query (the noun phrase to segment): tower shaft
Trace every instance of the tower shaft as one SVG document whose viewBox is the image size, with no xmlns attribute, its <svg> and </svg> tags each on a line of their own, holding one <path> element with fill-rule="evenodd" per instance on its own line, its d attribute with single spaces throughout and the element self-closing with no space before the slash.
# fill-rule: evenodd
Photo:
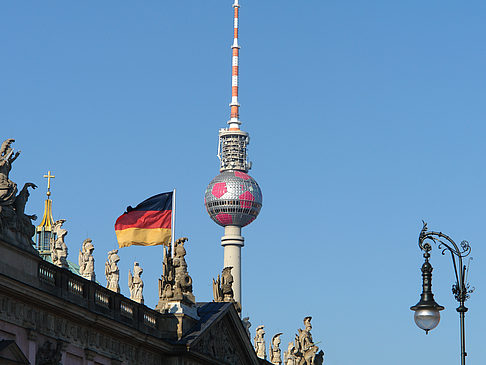
<svg viewBox="0 0 486 365">
<path fill-rule="evenodd" d="M 241 235 L 241 227 L 233 225 L 225 226 L 225 235 L 221 239 L 221 243 L 224 248 L 224 267 L 232 267 L 233 282 L 232 287 L 234 294 L 234 298 L 241 306 L 241 249 L 244 245 L 244 239 Z"/>
</svg>

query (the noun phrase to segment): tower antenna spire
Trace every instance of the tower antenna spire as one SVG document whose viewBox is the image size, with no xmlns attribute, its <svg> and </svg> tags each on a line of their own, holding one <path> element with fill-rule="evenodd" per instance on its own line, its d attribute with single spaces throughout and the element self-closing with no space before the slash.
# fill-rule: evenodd
<svg viewBox="0 0 486 365">
<path fill-rule="evenodd" d="M 239 109 L 240 105 L 238 100 L 239 82 L 239 51 L 240 47 L 238 42 L 239 22 L 239 0 L 234 0 L 233 9 L 234 7 L 234 38 L 232 46 L 232 97 L 230 105 L 231 110 L 230 121 L 228 122 L 230 130 L 239 130 L 239 126 L 241 123 L 239 119 Z"/>
</svg>

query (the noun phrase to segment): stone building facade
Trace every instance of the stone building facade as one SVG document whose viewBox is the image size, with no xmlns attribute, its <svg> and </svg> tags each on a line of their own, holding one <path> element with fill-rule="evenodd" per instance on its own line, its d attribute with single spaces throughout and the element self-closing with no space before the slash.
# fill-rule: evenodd
<svg viewBox="0 0 486 365">
<path fill-rule="evenodd" d="M 198 321 L 181 313 L 162 314 L 72 272 L 44 260 L 34 252 L 29 252 L 0 237 L 0 364 L 75 365 L 147 365 L 164 364 L 171 365 L 228 364 L 237 365 L 268 364 L 268 362 L 257 357 L 246 331 L 233 303 L 224 302 L 196 303 Z"/>
</svg>

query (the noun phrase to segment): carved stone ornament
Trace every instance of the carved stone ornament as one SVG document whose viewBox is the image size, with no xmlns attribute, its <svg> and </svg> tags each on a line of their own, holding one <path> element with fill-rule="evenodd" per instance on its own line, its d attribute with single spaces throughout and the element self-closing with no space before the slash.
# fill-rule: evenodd
<svg viewBox="0 0 486 365">
<path fill-rule="evenodd" d="M 311 321 L 312 317 L 309 316 L 304 318 L 304 329 L 298 329 L 298 334 L 296 335 L 294 343 L 290 343 L 287 351 L 285 352 L 284 357 L 285 365 L 322 365 L 324 353 L 322 350 L 318 352 L 319 348 L 313 341 L 310 331 L 312 328 Z"/>
<path fill-rule="evenodd" d="M 251 324 L 249 317 L 244 317 L 242 320 L 243 325 L 248 336 L 248 338 L 251 338 L 250 330 Z"/>
<path fill-rule="evenodd" d="M 68 253 L 68 249 L 66 243 L 64 242 L 64 238 L 68 233 L 66 229 L 62 228 L 63 223 L 67 220 L 61 219 L 55 222 L 52 229 L 53 234 L 51 236 L 50 241 L 51 259 L 54 264 L 60 267 L 67 268 L 69 267 L 67 260 Z"/>
<path fill-rule="evenodd" d="M 16 140 L 12 139 L 6 139 L 0 147 L 0 203 L 2 206 L 9 205 L 13 205 L 17 191 L 17 184 L 9 179 L 9 175 L 13 162 L 19 157 L 20 151 L 13 154 L 13 149 L 10 145 Z"/>
<path fill-rule="evenodd" d="M 119 278 L 119 269 L 117 265 L 121 258 L 117 255 L 118 251 L 117 249 L 108 252 L 108 258 L 105 264 L 105 275 L 107 282 L 107 288 L 117 293 L 120 293 Z"/>
<path fill-rule="evenodd" d="M 264 337 L 265 333 L 263 325 L 259 325 L 256 330 L 256 334 L 254 338 L 254 345 L 255 351 L 258 357 L 262 359 L 266 359 L 266 347 Z"/>
<path fill-rule="evenodd" d="M 234 293 L 232 287 L 233 281 L 234 281 L 233 277 L 231 273 L 232 267 L 225 267 L 222 272 L 221 279 L 219 275 L 217 281 L 213 280 L 213 294 L 215 302 L 234 302 Z"/>
<path fill-rule="evenodd" d="M 279 333 L 275 335 L 274 335 L 271 342 L 269 351 L 270 357 L 270 362 L 275 365 L 279 365 L 282 363 L 281 354 L 281 350 L 279 346 L 281 342 L 280 337 L 283 333 Z"/>
<path fill-rule="evenodd" d="M 142 304 L 144 303 L 143 292 L 143 288 L 144 284 L 141 278 L 143 271 L 138 262 L 134 262 L 133 275 L 129 269 L 128 284 L 130 292 L 130 299 L 137 302 Z"/>
<path fill-rule="evenodd" d="M 62 355 L 61 351 L 62 347 L 62 342 L 58 341 L 54 347 L 54 344 L 47 339 L 42 346 L 40 346 L 36 354 L 36 365 L 61 365 L 61 359 Z"/>
<path fill-rule="evenodd" d="M 223 297 L 221 287 L 221 279 L 219 274 L 217 279 L 216 281 L 213 277 L 213 301 L 216 302 L 223 302 Z"/>
<path fill-rule="evenodd" d="M 88 238 L 83 241 L 82 250 L 80 250 L 79 255 L 78 262 L 80 267 L 79 271 L 82 277 L 95 282 L 94 259 L 93 255 L 94 247 L 91 240 L 92 239 Z"/>
<path fill-rule="evenodd" d="M 298 365 L 299 363 L 297 359 L 297 357 L 295 353 L 296 352 L 295 347 L 293 342 L 289 342 L 288 346 L 287 351 L 284 352 L 284 364 L 287 365 Z"/>
<path fill-rule="evenodd" d="M 245 354 L 241 352 L 240 348 L 236 344 L 237 339 L 234 338 L 235 334 L 229 330 L 230 326 L 226 322 L 226 326 L 223 319 L 210 327 L 208 331 L 206 331 L 202 338 L 194 345 L 193 350 L 207 355 L 215 359 L 218 359 L 226 364 L 237 365 L 247 365 Z"/>
<path fill-rule="evenodd" d="M 218 274 L 218 279 L 215 281 L 213 277 L 213 292 L 214 302 L 233 302 L 238 312 L 241 313 L 241 305 L 235 301 L 232 286 L 234 279 L 231 273 L 232 267 L 230 266 L 224 268 L 222 272 L 221 277 Z"/>
<path fill-rule="evenodd" d="M 157 310 L 163 313 L 168 312 L 170 303 L 179 302 L 189 306 L 195 306 L 195 298 L 192 292 L 192 277 L 188 274 L 187 265 L 185 258 L 186 252 L 184 244 L 188 239 L 184 236 L 183 238 L 177 239 L 174 246 L 174 256 L 171 255 L 171 248 L 164 247 L 164 254 L 162 274 L 161 279 L 159 279 L 159 301 L 156 307 Z"/>
<path fill-rule="evenodd" d="M 142 349 L 134 344 L 132 340 L 120 337 L 115 334 L 107 333 L 106 328 L 96 329 L 87 321 L 83 319 L 74 320 L 63 317 L 63 309 L 54 309 L 50 311 L 39 308 L 36 304 L 20 302 L 0 293 L 0 321 L 18 326 L 36 328 L 35 332 L 31 331 L 31 336 L 40 335 L 58 339 L 64 344 L 70 344 L 81 349 L 88 348 L 93 348 L 111 357 L 121 360 L 123 364 L 135 364 L 154 365 L 163 363 L 164 354 L 155 353 L 146 349 Z M 39 346 L 45 345 L 44 350 L 38 349 L 40 359 L 48 359 L 50 354 L 54 354 L 53 350 L 57 348 L 55 341 L 51 339 L 52 343 L 49 347 L 41 342 Z M 40 364 L 52 364 L 48 362 L 44 363 Z M 70 365 L 65 363 L 62 365 Z"/>
<path fill-rule="evenodd" d="M 16 141 L 13 139 L 7 139 L 0 145 L 0 237 L 17 246 L 36 254 L 38 252 L 31 246 L 35 243 L 31 240 L 35 233 L 35 227 L 31 221 L 37 219 L 37 215 L 29 215 L 25 214 L 25 208 L 30 194 L 28 190 L 30 188 L 34 189 L 38 187 L 32 183 L 26 183 L 17 196 L 17 184 L 9 179 L 9 174 L 11 170 L 13 162 L 19 157 L 20 151 L 15 152 L 11 146 Z"/>
</svg>

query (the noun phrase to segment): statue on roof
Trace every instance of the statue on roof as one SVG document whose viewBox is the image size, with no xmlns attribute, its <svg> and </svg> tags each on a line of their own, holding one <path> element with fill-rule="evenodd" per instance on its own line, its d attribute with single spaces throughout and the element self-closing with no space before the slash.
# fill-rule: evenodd
<svg viewBox="0 0 486 365">
<path fill-rule="evenodd" d="M 213 292 L 214 302 L 233 302 L 235 305 L 238 312 L 241 312 L 241 306 L 235 301 L 232 286 L 234 279 L 231 273 L 232 267 L 228 266 L 223 269 L 221 276 L 218 275 L 217 281 L 213 279 Z"/>
<path fill-rule="evenodd" d="M 221 287 L 221 279 L 219 274 L 216 281 L 213 277 L 213 302 L 223 302 L 223 297 Z"/>
<path fill-rule="evenodd" d="M 185 260 L 186 252 L 184 244 L 188 239 L 185 237 L 179 239 L 175 242 L 173 263 L 175 274 L 175 279 L 176 287 L 182 291 L 182 293 L 192 293 L 192 279 L 188 273 L 187 264 Z"/>
<path fill-rule="evenodd" d="M 130 292 L 130 299 L 137 302 L 142 304 L 144 303 L 143 292 L 143 288 L 144 284 L 141 278 L 143 271 L 141 267 L 138 262 L 134 262 L 133 275 L 129 269 L 128 284 Z"/>
<path fill-rule="evenodd" d="M 172 258 L 170 246 L 164 248 L 163 270 L 161 279 L 159 279 L 159 301 L 156 307 L 156 310 L 163 312 L 167 311 L 170 302 L 180 302 L 190 306 L 195 306 L 195 298 L 192 292 L 192 279 L 187 270 L 187 264 L 185 260 L 186 252 L 184 245 L 188 238 L 184 237 L 176 240 L 174 246 L 174 255 Z"/>
<path fill-rule="evenodd" d="M 295 339 L 292 350 L 289 343 L 289 347 L 290 355 L 294 357 L 295 364 L 300 365 L 322 365 L 323 361 L 324 352 L 322 350 L 318 353 L 319 348 L 314 342 L 310 331 L 312 328 L 311 321 L 312 317 L 308 316 L 303 319 L 305 329 L 298 329 L 298 333 L 295 338 Z M 290 364 L 287 361 L 286 365 Z"/>
<path fill-rule="evenodd" d="M 7 139 L 1 144 L 0 149 L 0 205 L 9 205 L 13 204 L 17 190 L 17 184 L 9 179 L 9 175 L 13 162 L 17 159 L 20 154 L 20 150 L 14 153 L 11 145 L 16 139 Z"/>
<path fill-rule="evenodd" d="M 256 332 L 254 339 L 254 345 L 255 351 L 257 356 L 262 359 L 266 359 L 266 347 L 264 338 L 265 332 L 264 327 L 265 326 L 261 325 L 257 327 Z"/>
<path fill-rule="evenodd" d="M 250 329 L 251 325 L 250 318 L 248 317 L 244 317 L 242 320 L 243 325 L 248 336 L 248 338 L 251 338 Z"/>
<path fill-rule="evenodd" d="M 14 152 L 12 145 L 15 141 L 14 139 L 6 139 L 0 146 L 0 235 L 7 241 L 33 253 L 38 253 L 32 246 L 34 244 L 32 238 L 35 234 L 35 228 L 31 221 L 37 219 L 37 215 L 29 215 L 25 214 L 25 208 L 30 194 L 28 188 L 35 189 L 37 186 L 33 183 L 26 183 L 18 195 L 17 184 L 9 179 L 9 174 L 11 170 L 13 162 L 19 157 L 20 151 Z"/>
<path fill-rule="evenodd" d="M 281 356 L 281 350 L 279 346 L 281 342 L 280 337 L 283 333 L 276 333 L 278 334 L 274 335 L 271 341 L 269 352 L 270 356 L 270 362 L 275 365 L 279 365 L 282 363 Z"/>
<path fill-rule="evenodd" d="M 234 279 L 231 273 L 232 268 L 230 265 L 229 267 L 225 267 L 222 272 L 221 279 L 221 292 L 223 297 L 223 301 L 227 302 L 231 302 L 234 301 L 234 293 L 232 287 L 232 286 Z"/>
<path fill-rule="evenodd" d="M 289 342 L 287 351 L 284 352 L 284 364 L 287 365 L 298 365 L 297 355 L 296 357 L 295 352 L 296 352 L 295 347 L 293 342 Z"/>
<path fill-rule="evenodd" d="M 79 253 L 78 262 L 80 267 L 79 271 L 82 277 L 95 282 L 94 259 L 93 255 L 94 247 L 92 240 L 88 238 L 83 241 L 82 248 Z"/>
<path fill-rule="evenodd" d="M 118 251 L 117 249 L 108 252 L 108 258 L 105 264 L 105 275 L 107 282 L 107 288 L 117 293 L 120 293 L 119 278 L 119 269 L 117 265 L 121 258 L 117 255 Z"/>
<path fill-rule="evenodd" d="M 61 219 L 56 221 L 53 225 L 52 230 L 53 233 L 50 238 L 50 243 L 51 257 L 53 264 L 63 268 L 68 268 L 69 266 L 67 260 L 68 253 L 68 249 L 66 244 L 64 241 L 64 237 L 68 234 L 67 230 L 61 227 L 66 221 L 65 219 Z"/>
<path fill-rule="evenodd" d="M 37 218 L 36 214 L 30 215 L 25 214 L 25 209 L 28 199 L 30 195 L 28 188 L 36 189 L 38 187 L 33 183 L 25 183 L 22 189 L 16 197 L 13 205 L 16 213 L 17 219 L 17 231 L 29 237 L 33 237 L 35 234 L 35 227 L 32 223 L 32 220 L 36 220 Z"/>
<path fill-rule="evenodd" d="M 217 281 L 213 279 L 213 294 L 215 302 L 234 302 L 234 293 L 232 287 L 233 281 L 233 277 L 231 273 L 232 267 L 230 266 L 223 269 L 221 277 L 218 275 Z"/>
</svg>

